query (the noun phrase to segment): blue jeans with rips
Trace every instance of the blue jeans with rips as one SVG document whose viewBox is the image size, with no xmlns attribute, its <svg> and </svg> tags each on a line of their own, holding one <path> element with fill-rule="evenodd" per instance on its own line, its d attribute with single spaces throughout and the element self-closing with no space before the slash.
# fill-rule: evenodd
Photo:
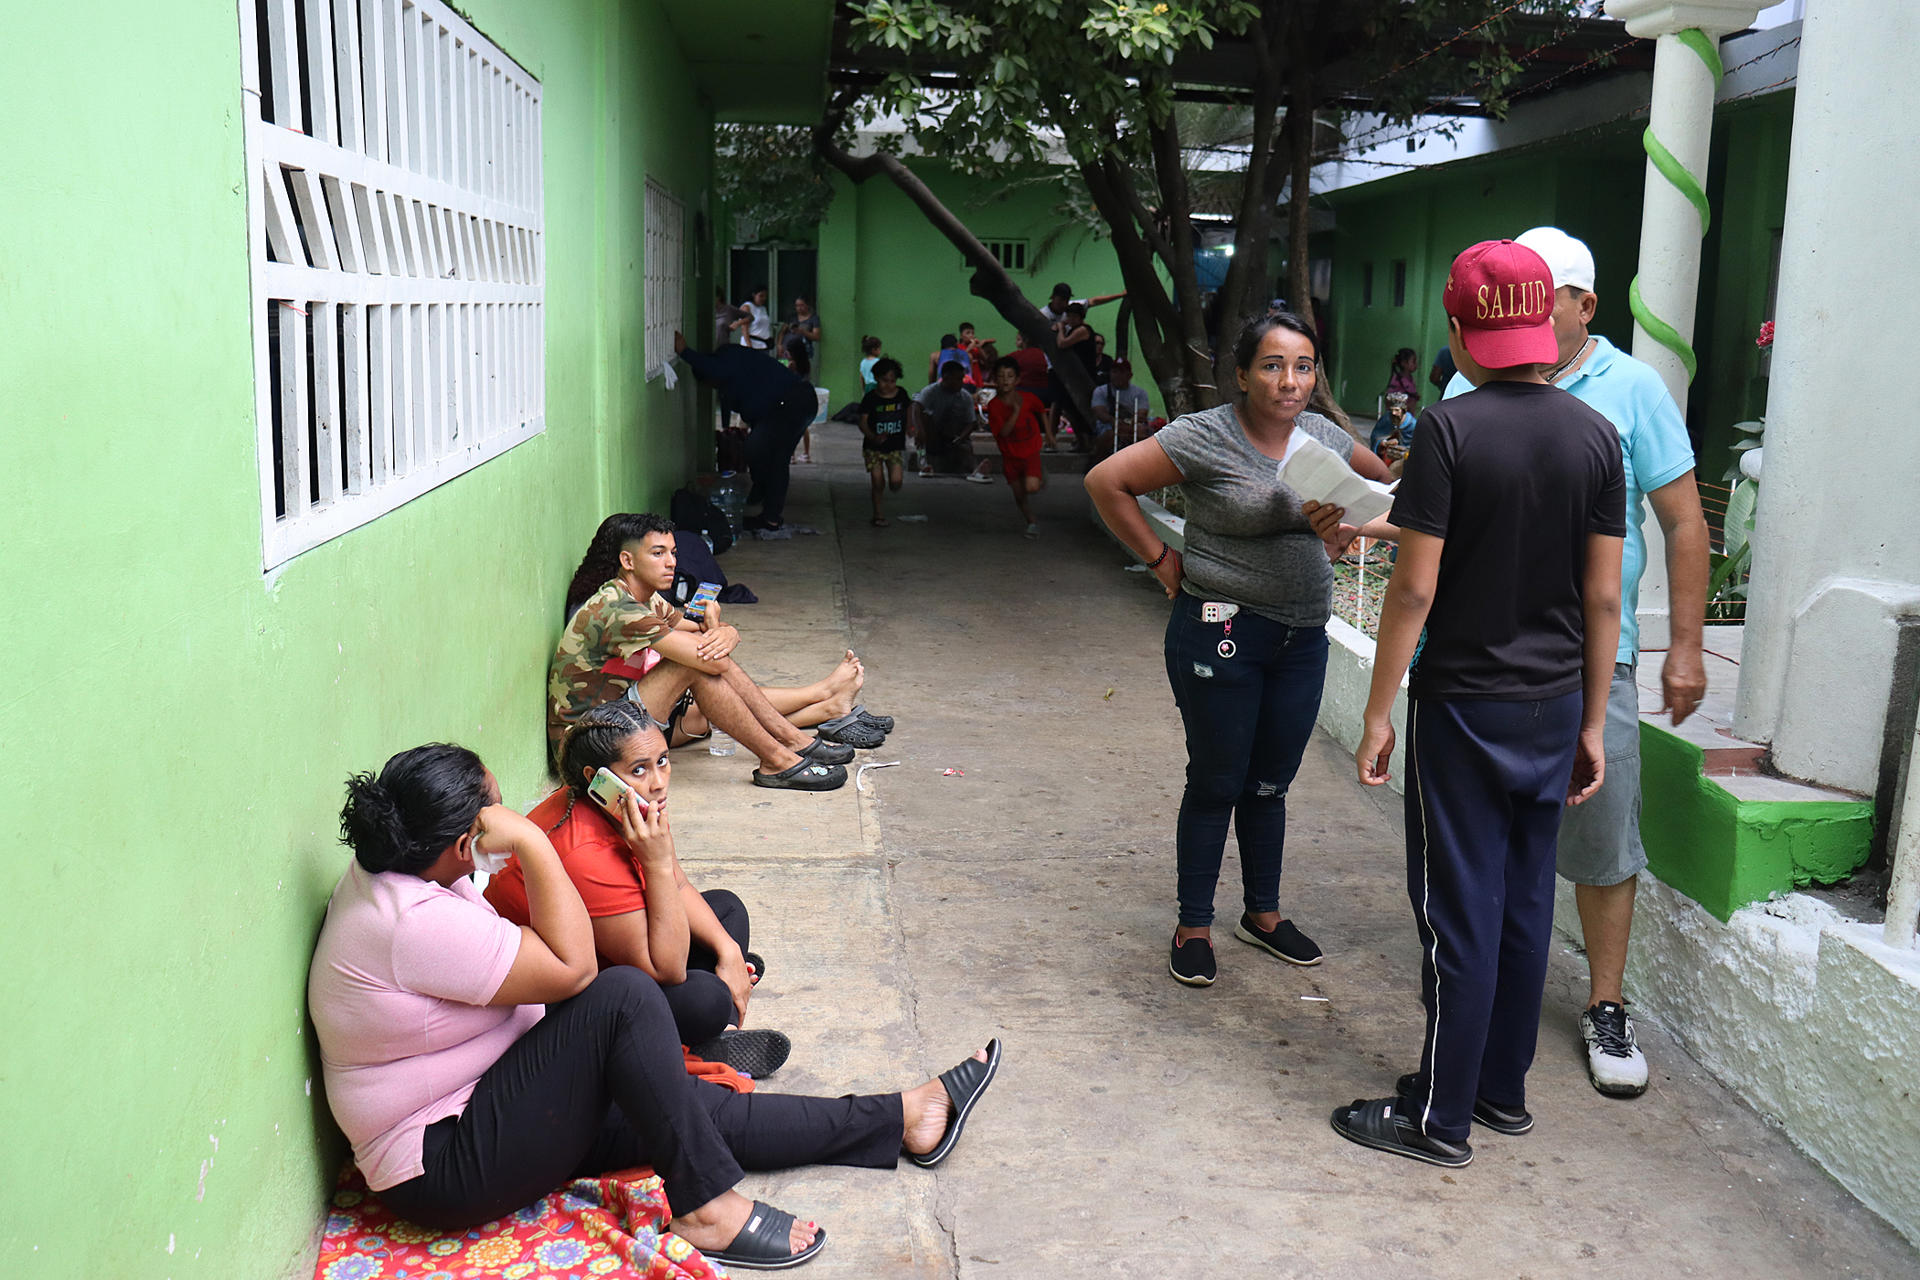
<svg viewBox="0 0 1920 1280">
<path fill-rule="evenodd" d="M 1248 912 L 1277 911 L 1285 833 L 1287 793 L 1315 726 L 1327 665 L 1328 643 L 1324 627 L 1291 627 L 1243 608 L 1228 622 L 1202 622 L 1202 600 L 1183 592 L 1174 603 L 1164 642 L 1168 677 L 1183 719 L 1188 752 L 1186 785 L 1176 826 L 1178 920 L 1182 927 L 1210 927 L 1229 819 L 1235 825 L 1241 861 L 1244 905 Z"/>
</svg>

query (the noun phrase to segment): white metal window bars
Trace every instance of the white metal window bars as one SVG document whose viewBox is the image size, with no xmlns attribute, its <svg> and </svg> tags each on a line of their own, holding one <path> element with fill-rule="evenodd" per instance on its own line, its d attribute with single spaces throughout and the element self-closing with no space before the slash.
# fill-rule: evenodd
<svg viewBox="0 0 1920 1280">
<path fill-rule="evenodd" d="M 240 0 L 264 562 L 267 569 L 350 530 L 538 434 L 544 427 L 544 280 L 540 84 L 439 0 Z"/>
<path fill-rule="evenodd" d="M 683 321 L 685 307 L 684 284 L 685 210 L 683 202 L 650 177 L 645 181 L 644 208 L 644 281 L 646 378 L 657 377 L 673 355 L 672 337 Z"/>
</svg>

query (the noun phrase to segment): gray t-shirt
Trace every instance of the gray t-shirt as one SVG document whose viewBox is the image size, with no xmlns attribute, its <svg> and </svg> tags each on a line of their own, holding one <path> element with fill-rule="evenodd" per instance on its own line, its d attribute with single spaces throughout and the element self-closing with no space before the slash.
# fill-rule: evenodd
<svg viewBox="0 0 1920 1280">
<path fill-rule="evenodd" d="M 1303 498 L 1277 478 L 1278 461 L 1259 452 L 1247 438 L 1232 404 L 1179 417 L 1154 437 L 1182 475 L 1186 514 L 1183 590 L 1202 599 L 1235 603 L 1288 626 L 1323 626 L 1330 614 L 1331 569 L 1323 542 L 1314 535 L 1302 510 Z M 1326 417 L 1303 411 L 1293 426 L 1330 448 L 1345 461 L 1356 447 L 1351 437 Z"/>
</svg>

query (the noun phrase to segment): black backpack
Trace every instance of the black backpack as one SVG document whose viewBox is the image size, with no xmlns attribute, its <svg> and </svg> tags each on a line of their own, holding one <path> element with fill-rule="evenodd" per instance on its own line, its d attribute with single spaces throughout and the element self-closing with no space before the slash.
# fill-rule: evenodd
<svg viewBox="0 0 1920 1280">
<path fill-rule="evenodd" d="M 676 559 L 677 563 L 672 594 L 681 603 L 686 602 L 700 583 L 710 582 L 722 587 L 727 586 L 727 578 L 710 552 L 700 534 L 682 529 L 675 533 Z"/>
<path fill-rule="evenodd" d="M 713 556 L 724 552 L 733 545 L 734 537 L 724 512 L 716 503 L 684 487 L 674 492 L 670 500 L 669 514 L 677 529 L 704 534 L 711 542 Z M 685 539 L 677 539 L 683 558 L 686 545 Z M 707 550 L 704 544 L 699 550 L 704 556 Z"/>
</svg>

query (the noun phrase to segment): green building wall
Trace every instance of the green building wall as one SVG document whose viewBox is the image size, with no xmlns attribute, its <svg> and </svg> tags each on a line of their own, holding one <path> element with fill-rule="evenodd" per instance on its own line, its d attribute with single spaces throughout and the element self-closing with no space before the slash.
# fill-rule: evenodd
<svg viewBox="0 0 1920 1280">
<path fill-rule="evenodd" d="M 328 892 L 346 864 L 336 822 L 344 776 L 427 739 L 467 742 L 495 768 L 509 802 L 530 803 L 543 791 L 543 683 L 567 577 L 604 511 L 657 504 L 693 468 L 699 443 L 691 394 L 644 381 L 641 300 L 643 177 L 650 172 L 697 207 L 709 183 L 710 117 L 652 0 L 469 0 L 466 15 L 543 82 L 548 384 L 545 434 L 401 508 L 262 575 L 240 52 L 235 6 L 106 2 L 80 16 L 56 6 L 12 6 L 0 63 L 8 107 L 7 181 L 0 183 L 0 367 L 1 599 L 0 758 L 13 837 L 0 957 L 4 961 L 0 1272 L 10 1277 L 275 1277 L 308 1273 L 325 1193 L 346 1151 L 327 1114 L 304 999 L 305 972 Z M 689 313 L 712 285 L 690 281 Z"/>
<path fill-rule="evenodd" d="M 988 304 L 968 290 L 971 273 L 958 252 L 890 181 L 876 177 L 858 185 L 836 176 L 834 199 L 818 233 L 818 288 L 823 340 L 816 381 L 830 390 L 833 409 L 859 397 L 859 340 L 865 333 L 881 337 L 886 353 L 903 363 L 909 388 L 923 386 L 927 359 L 944 333 L 956 331 L 962 321 L 973 321 L 981 338 L 997 338 L 1002 355 L 1014 351 L 1014 329 Z M 1078 297 L 1119 292 L 1124 286 L 1112 245 L 1078 225 L 1063 229 L 1057 184 L 1046 182 L 985 183 L 933 165 L 914 166 L 936 195 L 980 238 L 1028 241 L 1027 270 L 1011 273 L 1032 300 L 1043 305 L 1056 281 L 1068 281 Z M 1089 319 L 1096 331 L 1107 334 L 1109 352 L 1116 351 L 1117 302 L 1095 308 Z M 1136 375 L 1158 405 L 1159 396 L 1143 366 Z"/>
<path fill-rule="evenodd" d="M 1478 240 L 1513 236 L 1533 225 L 1555 224 L 1587 242 L 1595 254 L 1599 305 L 1593 328 L 1629 351 L 1633 328 L 1626 294 L 1637 263 L 1645 160 L 1638 126 L 1622 123 L 1514 152 L 1413 171 L 1329 194 L 1336 229 L 1317 237 L 1315 252 L 1333 260 L 1331 368 L 1336 398 L 1354 414 L 1372 416 L 1395 349 L 1410 345 L 1418 351 L 1424 404 L 1438 396 L 1424 378 L 1447 332 L 1440 299 L 1448 267 L 1457 253 Z M 1753 340 L 1768 305 L 1772 266 L 1783 220 L 1793 94 L 1787 92 L 1722 109 L 1717 115 L 1708 182 L 1714 222 L 1703 245 L 1701 294 L 1695 341 L 1701 367 L 1690 396 L 1687 419 L 1701 457 L 1700 477 L 1717 483 L 1731 458 L 1732 424 L 1760 413 L 1766 401 L 1762 362 Z M 1405 304 L 1394 306 L 1394 263 L 1406 263 Z M 1372 304 L 1364 299 L 1365 268 L 1373 266 Z"/>
</svg>

